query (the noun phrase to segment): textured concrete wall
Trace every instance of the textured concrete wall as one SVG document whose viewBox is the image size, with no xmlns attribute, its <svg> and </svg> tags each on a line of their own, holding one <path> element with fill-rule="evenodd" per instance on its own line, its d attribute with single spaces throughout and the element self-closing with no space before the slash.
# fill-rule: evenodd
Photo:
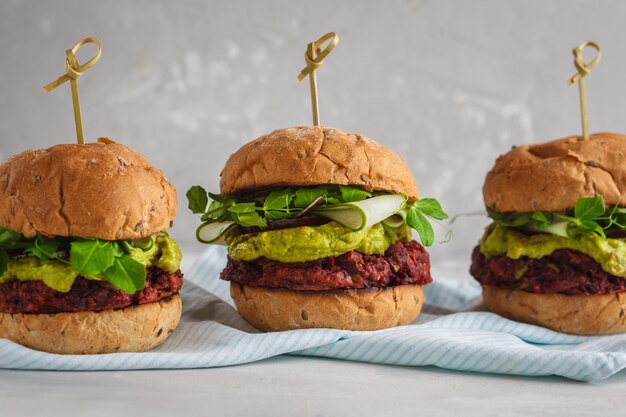
<svg viewBox="0 0 626 417">
<path fill-rule="evenodd" d="M 311 123 L 308 84 L 296 82 L 306 44 L 329 30 L 338 31 L 341 41 L 318 74 L 322 123 L 369 136 L 400 152 L 415 173 L 423 195 L 437 197 L 451 214 L 482 209 L 481 184 L 495 157 L 515 145 L 579 133 L 578 89 L 566 87 L 566 81 L 574 72 L 571 49 L 583 40 L 594 39 L 604 47 L 604 57 L 587 81 L 591 131 L 626 131 L 625 103 L 626 91 L 626 2 L 592 1 L 302 1 L 27 1 L 7 0 L 0 2 L 0 159 L 26 149 L 75 141 L 69 85 L 45 95 L 41 87 L 63 73 L 65 50 L 84 36 L 97 36 L 103 44 L 102 60 L 80 80 L 86 138 L 107 136 L 136 148 L 163 171 L 178 188 L 182 207 L 172 232 L 187 248 L 199 250 L 192 233 L 198 221 L 187 211 L 184 193 L 190 185 L 198 183 L 217 191 L 218 175 L 228 155 L 242 144 L 275 128 Z M 460 218 L 455 226 L 455 241 L 432 249 L 435 262 L 447 259 L 466 260 L 486 221 L 480 217 Z M 88 58 L 89 50 L 78 57 Z"/>
</svg>

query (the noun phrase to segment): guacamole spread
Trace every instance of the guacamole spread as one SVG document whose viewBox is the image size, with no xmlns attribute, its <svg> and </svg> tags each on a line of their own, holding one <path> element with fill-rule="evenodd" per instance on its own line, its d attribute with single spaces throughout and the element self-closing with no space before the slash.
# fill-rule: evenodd
<svg viewBox="0 0 626 417">
<path fill-rule="evenodd" d="M 358 231 L 353 231 L 335 222 L 331 222 L 320 226 L 306 226 L 262 232 L 256 234 L 226 235 L 226 241 L 229 255 L 236 261 L 250 261 L 263 257 L 281 262 L 301 262 L 314 260 L 326 257 L 333 257 L 354 250 L 364 254 L 383 254 L 391 244 L 399 240 L 409 241 L 412 235 L 410 229 L 405 225 L 397 229 L 389 229 L 379 223 L 369 228 Z"/>
<path fill-rule="evenodd" d="M 480 250 L 487 258 L 495 256 L 504 255 L 513 259 L 517 259 L 523 256 L 534 258 L 540 258 L 549 254 L 558 249 L 569 249 L 578 251 L 588 255 L 601 265 L 602 269 L 611 274 L 617 276 L 626 277 L 626 239 L 604 239 L 595 234 L 582 235 L 574 238 L 567 238 L 555 235 L 542 233 L 527 235 L 513 229 L 494 224 L 488 227 L 480 242 Z"/>
<path fill-rule="evenodd" d="M 0 284 L 15 279 L 23 281 L 41 281 L 50 288 L 60 292 L 68 292 L 78 274 L 69 264 L 56 260 L 41 260 L 37 258 L 21 258 L 9 261 L 7 270 L 0 277 Z M 151 248 L 145 251 L 138 248 L 133 248 L 128 255 L 148 267 L 154 265 L 172 274 L 178 270 L 182 256 L 176 241 L 168 236 L 157 236 Z M 97 280 L 104 280 L 99 276 L 89 276 L 88 279 Z"/>
</svg>

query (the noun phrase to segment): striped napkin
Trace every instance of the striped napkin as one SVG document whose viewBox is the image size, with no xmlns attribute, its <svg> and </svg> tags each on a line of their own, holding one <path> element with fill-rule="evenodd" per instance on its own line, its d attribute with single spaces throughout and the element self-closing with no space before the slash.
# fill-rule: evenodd
<svg viewBox="0 0 626 417">
<path fill-rule="evenodd" d="M 238 315 L 228 294 L 228 284 L 216 279 L 225 262 L 224 248 L 210 246 L 185 275 L 186 283 L 182 291 L 184 307 L 182 321 L 178 329 L 162 346 L 146 353 L 120 353 L 101 355 L 54 355 L 31 350 L 0 338 L 0 368 L 13 369 L 78 370 L 172 369 L 213 367 L 248 363 L 283 354 L 324 357 L 403 366 L 435 366 L 451 370 L 531 376 L 557 375 L 580 381 L 599 381 L 626 368 L 626 335 L 594 337 L 572 336 L 504 319 L 491 313 L 480 311 L 480 287 L 470 279 L 463 283 L 436 277 L 435 282 L 425 287 L 425 308 L 413 325 L 371 332 L 360 332 L 326 329 L 297 330 L 278 333 L 260 333 Z"/>
</svg>

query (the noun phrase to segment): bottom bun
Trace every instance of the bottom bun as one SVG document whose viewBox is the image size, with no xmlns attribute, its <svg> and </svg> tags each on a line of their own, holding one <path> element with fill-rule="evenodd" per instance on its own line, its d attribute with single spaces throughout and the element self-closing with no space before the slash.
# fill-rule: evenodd
<svg viewBox="0 0 626 417">
<path fill-rule="evenodd" d="M 161 345 L 176 328 L 181 318 L 182 307 L 180 295 L 176 294 L 159 301 L 112 310 L 76 312 L 51 314 L 16 314 L 0 313 L 0 338 L 6 338 L 29 348 L 57 354 L 94 354 L 120 352 L 142 352 Z"/>
<path fill-rule="evenodd" d="M 404 285 L 395 287 L 323 291 L 300 291 L 246 286 L 231 281 L 230 293 L 240 314 L 257 329 L 265 331 L 278 331 L 307 328 L 332 328 L 350 330 L 375 330 L 407 324 L 415 320 L 423 307 L 423 291 L 421 285 Z"/>
<path fill-rule="evenodd" d="M 537 325 L 561 332 L 580 335 L 593 335 L 612 334 L 626 332 L 626 293 L 592 295 L 582 294 L 571 295 L 561 294 L 548 294 L 532 293 L 518 290 L 504 289 L 493 286 L 483 286 L 483 298 L 485 306 L 493 312 L 510 319 Z"/>
</svg>

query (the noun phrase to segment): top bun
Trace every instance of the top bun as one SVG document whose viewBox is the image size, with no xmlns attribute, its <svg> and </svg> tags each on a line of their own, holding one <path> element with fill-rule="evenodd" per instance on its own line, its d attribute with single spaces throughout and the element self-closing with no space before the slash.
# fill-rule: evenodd
<svg viewBox="0 0 626 417">
<path fill-rule="evenodd" d="M 419 195 L 415 180 L 407 166 L 399 156 L 389 149 L 364 136 L 357 134 L 348 134 L 336 129 L 318 126 L 303 126 L 276 130 L 245 145 L 230 156 L 221 175 L 220 188 L 222 194 L 231 194 L 255 188 L 282 186 L 311 186 L 328 184 L 349 185 L 359 186 L 369 191 L 383 191 L 403 194 L 417 199 Z"/>
<path fill-rule="evenodd" d="M 175 189 L 158 170 L 134 150 L 104 138 L 100 138 L 97 143 L 56 145 L 46 150 L 28 150 L 12 157 L 0 165 L 0 225 L 30 238 L 38 234 L 49 236 L 69 236 L 113 240 L 142 238 L 167 229 L 171 226 L 176 213 L 177 201 Z"/>
<path fill-rule="evenodd" d="M 509 152 L 499 157 L 491 171 L 487 175 L 483 189 L 485 205 L 490 208 L 502 212 L 560 211 L 572 209 L 579 198 L 602 195 L 607 205 L 626 206 L 626 135 L 610 133 L 598 133 L 590 136 L 589 141 L 576 136 L 539 144 L 515 147 Z"/>
</svg>

